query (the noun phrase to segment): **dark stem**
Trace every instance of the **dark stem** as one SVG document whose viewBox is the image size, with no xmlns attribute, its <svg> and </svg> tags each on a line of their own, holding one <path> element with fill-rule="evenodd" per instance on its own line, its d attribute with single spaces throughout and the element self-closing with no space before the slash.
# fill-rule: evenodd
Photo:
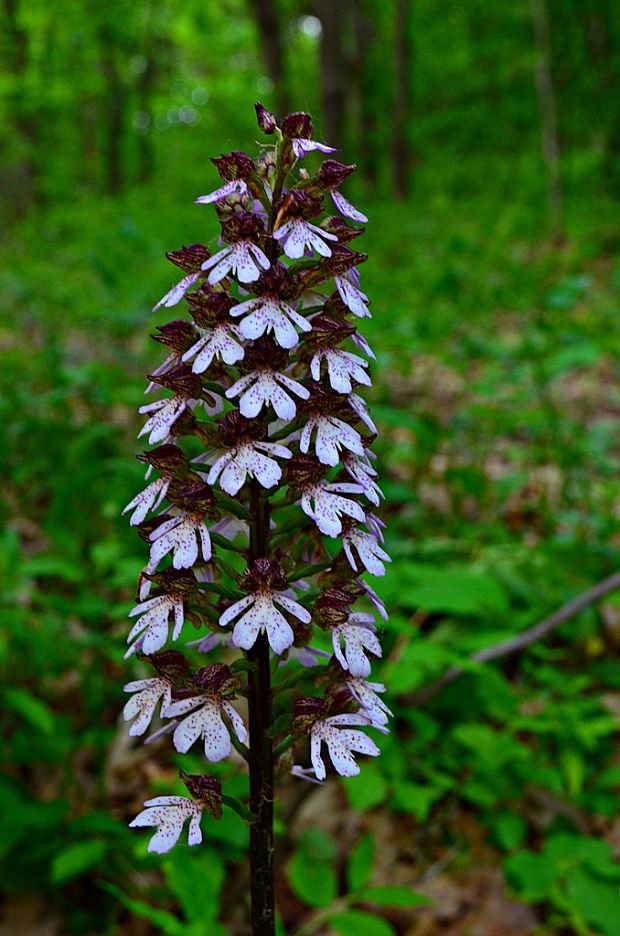
<svg viewBox="0 0 620 936">
<path fill-rule="evenodd" d="M 275 936 L 274 872 L 273 863 L 273 783 L 274 763 L 272 741 L 268 734 L 272 721 L 272 697 L 269 646 L 266 634 L 261 633 L 248 653 L 248 659 L 257 665 L 248 675 L 248 689 L 250 744 L 249 770 L 250 774 L 250 807 L 254 820 L 250 827 L 251 909 L 252 936 Z M 266 497 L 261 497 L 259 483 L 253 479 L 251 487 L 251 509 L 249 561 L 268 556 L 269 504 Z"/>
</svg>

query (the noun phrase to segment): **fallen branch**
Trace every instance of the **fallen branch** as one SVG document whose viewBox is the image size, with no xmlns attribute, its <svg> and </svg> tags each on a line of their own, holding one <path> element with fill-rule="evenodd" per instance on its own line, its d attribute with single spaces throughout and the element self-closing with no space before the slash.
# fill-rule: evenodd
<svg viewBox="0 0 620 936">
<path fill-rule="evenodd" d="M 484 663 L 522 651 L 533 643 L 547 636 L 564 623 L 573 618 L 583 610 L 595 603 L 610 593 L 620 588 L 620 572 L 616 572 L 573 599 L 542 621 L 514 637 L 477 652 L 470 657 L 470 662 Z M 440 690 L 463 674 L 467 668 L 455 666 L 449 669 L 438 679 L 406 697 L 407 703 L 424 704 L 434 698 Z"/>
</svg>

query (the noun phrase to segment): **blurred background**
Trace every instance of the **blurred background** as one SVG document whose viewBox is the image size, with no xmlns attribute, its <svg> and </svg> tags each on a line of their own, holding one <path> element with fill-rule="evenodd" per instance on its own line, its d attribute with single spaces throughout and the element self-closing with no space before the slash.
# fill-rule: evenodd
<svg viewBox="0 0 620 936">
<path fill-rule="evenodd" d="M 1 421 L 0 637 L 3 775 L 0 781 L 1 935 L 6 936 L 194 936 L 245 935 L 245 826 L 232 814 L 206 823 L 202 849 L 179 848 L 163 860 L 146 854 L 147 836 L 125 828 L 146 794 L 171 791 L 179 766 L 167 743 L 145 747 L 129 740 L 120 718 L 123 683 L 142 674 L 140 664 L 123 662 L 128 612 L 146 549 L 119 513 L 142 484 L 136 438 L 145 374 L 162 356 L 147 334 L 162 319 L 148 310 L 177 278 L 163 252 L 214 237 L 213 213 L 192 201 L 218 184 L 209 157 L 233 149 L 256 150 L 255 99 L 278 112 L 310 110 L 318 138 L 340 147 L 340 159 L 360 165 L 344 192 L 372 218 L 360 246 L 370 255 L 361 272 L 375 315 L 363 325 L 378 357 L 370 399 L 376 421 L 393 565 L 378 587 L 392 614 L 376 676 L 384 680 L 398 721 L 378 760 L 365 763 L 360 778 L 315 788 L 281 783 L 278 900 L 285 934 L 361 936 L 616 936 L 620 933 L 617 723 L 620 710 L 620 594 L 612 592 L 522 652 L 485 665 L 467 663 L 470 655 L 521 632 L 616 570 L 619 550 L 620 280 L 620 6 L 612 0 L 384 0 L 184 0 L 54 0 L 0 1 Z M 354 896 L 365 883 L 405 886 L 386 906 Z M 231 763 L 220 768 L 228 792 L 243 794 L 245 778 Z M 467 672 L 434 693 L 427 688 L 454 664 Z"/>
</svg>

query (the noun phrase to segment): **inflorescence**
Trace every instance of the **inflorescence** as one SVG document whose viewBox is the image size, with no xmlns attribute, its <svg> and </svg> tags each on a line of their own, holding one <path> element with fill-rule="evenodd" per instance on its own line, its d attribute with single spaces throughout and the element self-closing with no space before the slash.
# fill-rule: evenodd
<svg viewBox="0 0 620 936">
<path fill-rule="evenodd" d="M 167 358 L 149 377 L 147 392 L 168 391 L 162 398 L 139 408 L 147 418 L 141 433 L 153 448 L 138 457 L 146 464 L 148 485 L 125 509 L 151 552 L 140 578 L 128 653 L 151 665 L 154 675 L 125 685 L 131 696 L 123 711 L 133 737 L 144 735 L 158 709 L 164 724 L 154 735 L 171 734 L 174 748 L 183 754 L 199 743 L 208 762 L 218 762 L 231 754 L 233 745 L 246 757 L 248 732 L 238 706 L 247 694 L 250 649 L 265 634 L 271 653 L 276 713 L 272 742 L 279 771 L 318 782 L 326 778 L 325 747 L 338 774 L 351 777 L 360 771 L 353 754 L 378 755 L 379 749 L 363 728 L 385 731 L 390 712 L 381 697 L 385 686 L 369 680 L 372 657 L 382 656 L 373 609 L 385 620 L 385 606 L 362 575 L 385 575 L 382 523 L 373 512 L 382 497 L 370 447 L 377 431 L 358 389 L 370 385 L 367 359 L 375 357 L 355 323 L 371 314 L 357 268 L 367 257 L 349 246 L 367 220 L 338 190 L 355 169 L 328 156 L 334 149 L 313 140 L 310 115 L 291 113 L 280 123 L 257 103 L 259 128 L 273 139 L 255 158 L 236 151 L 212 160 L 224 183 L 196 203 L 214 205 L 221 225 L 221 241 L 214 253 L 197 243 L 166 255 L 184 274 L 155 307 L 155 311 L 186 301 L 191 317 L 158 326 L 153 338 L 167 348 Z M 202 811 L 219 818 L 223 800 L 219 778 L 180 773 L 190 795 L 151 798 L 130 825 L 157 827 L 148 849 L 164 853 L 174 846 L 189 818 L 189 845 L 200 843 Z M 186 622 L 203 629 L 201 637 L 186 644 L 196 654 L 226 659 L 194 668 L 180 649 L 165 649 L 169 640 L 180 642 Z M 313 176 L 300 165 L 306 155 L 317 152 L 328 155 Z M 310 768 L 294 763 L 309 738 Z M 304 679 L 318 694 L 299 697 Z M 367 610 L 353 610 L 359 599 Z M 247 652 L 235 660 L 234 649 Z"/>
</svg>

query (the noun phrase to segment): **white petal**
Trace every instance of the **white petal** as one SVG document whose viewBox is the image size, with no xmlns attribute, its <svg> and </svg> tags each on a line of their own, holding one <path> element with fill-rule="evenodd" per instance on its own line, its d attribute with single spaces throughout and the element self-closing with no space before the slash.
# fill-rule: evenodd
<svg viewBox="0 0 620 936">
<path fill-rule="evenodd" d="M 250 594 L 236 602 L 223 612 L 219 619 L 219 623 L 221 626 L 225 626 L 229 623 L 243 611 L 256 601 L 256 594 Z"/>
</svg>

